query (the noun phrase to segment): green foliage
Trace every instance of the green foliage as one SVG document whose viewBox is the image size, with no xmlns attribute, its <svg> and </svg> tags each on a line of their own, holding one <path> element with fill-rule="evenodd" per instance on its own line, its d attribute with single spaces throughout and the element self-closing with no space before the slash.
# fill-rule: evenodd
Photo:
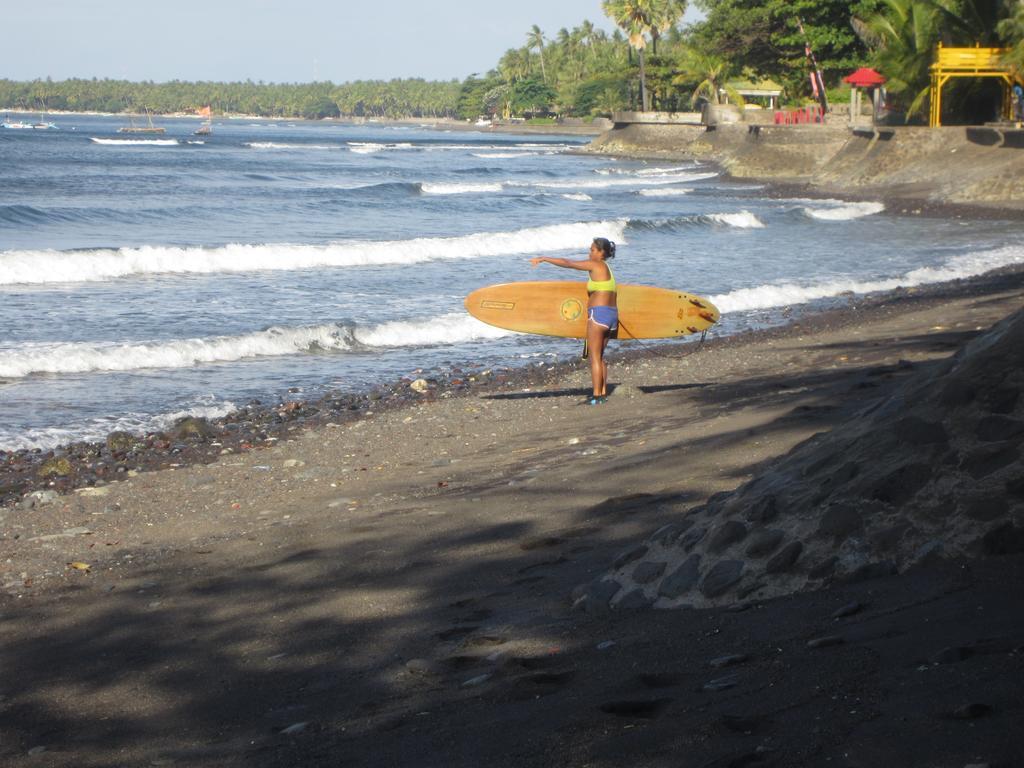
<svg viewBox="0 0 1024 768">
<path fill-rule="evenodd" d="M 1017 45 L 1024 65 L 1024 10 L 1019 2 L 1012 3 L 1007 0 L 884 0 L 878 12 L 865 18 L 864 25 L 874 49 L 871 62 L 888 80 L 886 87 L 894 96 L 895 104 L 905 113 L 908 120 L 922 117 L 928 103 L 930 88 L 930 66 L 935 59 L 934 49 L 940 42 L 946 46 L 971 47 L 977 44 L 984 46 L 1011 46 L 1011 67 Z M 968 115 L 973 122 L 993 119 L 1000 99 L 999 87 L 977 81 L 948 83 L 943 101 L 953 112 Z"/>
<path fill-rule="evenodd" d="M 1013 69 L 1018 80 L 1024 81 L 1024 3 L 1017 3 L 1010 14 L 997 24 L 997 30 L 1004 44 L 1011 49 L 1006 59 L 1006 64 Z"/>
<path fill-rule="evenodd" d="M 855 32 L 851 20 L 874 12 L 884 0 L 724 0 L 697 0 L 697 5 L 707 12 L 707 18 L 693 30 L 693 43 L 699 50 L 712 51 L 736 67 L 749 68 L 782 84 L 789 99 L 797 100 L 810 94 L 810 66 L 805 53 L 805 44 L 809 44 L 822 73 L 827 86 L 836 85 L 846 74 L 868 62 L 868 48 Z M 801 19 L 806 36 L 799 31 Z"/>
<path fill-rule="evenodd" d="M 496 78 L 480 78 L 472 75 L 462 83 L 459 90 L 456 107 L 456 116 L 462 119 L 472 119 L 480 115 L 491 114 L 488 108 L 486 96 L 500 81 Z"/>
<path fill-rule="evenodd" d="M 430 82 L 420 79 L 381 81 L 360 81 L 338 85 L 328 82 L 293 84 L 191 82 L 173 81 L 166 83 L 95 79 L 18 82 L 0 79 L 0 105 L 16 108 L 91 111 L 117 113 L 189 113 L 209 104 L 215 113 L 237 113 L 276 117 L 306 117 L 312 119 L 337 116 L 416 117 L 442 117 L 455 115 L 460 94 L 459 82 Z"/>
<path fill-rule="evenodd" d="M 736 72 L 730 62 L 718 55 L 690 46 L 683 48 L 679 60 L 679 71 L 674 80 L 675 84 L 694 88 L 689 98 L 691 106 L 695 106 L 699 97 L 713 104 L 720 104 L 720 90 L 724 88 L 727 80 Z M 735 103 L 743 105 L 742 97 L 737 93 L 733 92 L 728 95 Z"/>
<path fill-rule="evenodd" d="M 638 59 L 642 109 L 646 111 L 650 108 L 645 59 L 648 38 L 651 40 L 654 54 L 656 54 L 658 41 L 665 33 L 674 28 L 682 17 L 687 4 L 684 0 L 603 0 L 602 7 L 605 13 L 627 36 L 631 47 L 636 50 Z"/>
<path fill-rule="evenodd" d="M 510 105 L 515 114 L 536 113 L 547 113 L 549 105 L 553 104 L 557 96 L 553 88 L 542 81 L 534 78 L 519 81 L 511 86 L 509 96 Z"/>
<path fill-rule="evenodd" d="M 689 109 L 695 93 L 714 100 L 720 87 L 742 71 L 744 78 L 769 77 L 783 85 L 786 100 L 797 104 L 810 96 L 808 63 L 800 18 L 829 90 L 842 86 L 841 78 L 857 67 L 872 64 L 889 78 L 888 87 L 905 106 L 921 109 L 935 43 L 1011 45 L 1011 62 L 1024 76 L 1024 3 L 1019 0 L 693 0 L 707 17 L 696 25 L 682 26 L 686 0 L 605 0 L 599 4 L 620 27 L 609 35 L 588 21 L 548 34 L 535 25 L 523 33 L 521 46 L 503 52 L 490 73 L 471 75 L 462 81 L 430 82 L 421 79 L 277 84 L 247 82 L 131 82 L 120 80 L 0 81 L 0 107 L 111 112 L 189 113 L 209 104 L 217 114 L 238 113 L 277 117 L 449 117 L 474 120 L 481 115 L 505 117 L 533 114 L 586 117 L 641 107 L 644 90 L 651 109 L 677 111 Z"/>
<path fill-rule="evenodd" d="M 628 77 L 621 73 L 613 73 L 606 75 L 594 76 L 580 83 L 576 90 L 575 111 L 577 115 L 592 115 L 609 116 L 614 111 L 620 109 L 629 102 Z"/>
</svg>

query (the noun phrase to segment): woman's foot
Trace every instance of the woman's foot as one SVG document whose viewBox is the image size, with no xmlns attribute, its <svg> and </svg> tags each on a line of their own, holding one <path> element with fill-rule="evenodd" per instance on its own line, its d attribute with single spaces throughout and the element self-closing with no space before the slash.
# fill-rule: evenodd
<svg viewBox="0 0 1024 768">
<path fill-rule="evenodd" d="M 602 395 L 593 395 L 588 401 L 588 405 L 596 405 L 603 404 L 606 400 L 606 396 Z"/>
</svg>

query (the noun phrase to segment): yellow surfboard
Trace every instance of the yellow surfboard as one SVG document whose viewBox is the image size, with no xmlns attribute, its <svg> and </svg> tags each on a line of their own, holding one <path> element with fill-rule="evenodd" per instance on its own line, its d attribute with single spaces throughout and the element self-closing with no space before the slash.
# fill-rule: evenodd
<svg viewBox="0 0 1024 768">
<path fill-rule="evenodd" d="M 480 288 L 467 296 L 464 303 L 469 313 L 485 323 L 505 329 L 527 333 L 570 338 L 586 338 L 588 300 L 585 283 L 578 281 L 539 281 L 507 283 Z M 680 291 L 637 285 L 619 285 L 618 290 L 619 328 L 614 337 L 620 339 L 671 338 L 704 331 L 719 320 L 720 312 L 705 298 Z"/>
</svg>

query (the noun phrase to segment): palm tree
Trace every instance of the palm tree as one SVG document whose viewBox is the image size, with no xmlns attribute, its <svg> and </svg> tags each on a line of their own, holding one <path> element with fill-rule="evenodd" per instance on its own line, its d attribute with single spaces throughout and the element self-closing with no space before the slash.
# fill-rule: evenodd
<svg viewBox="0 0 1024 768">
<path fill-rule="evenodd" d="M 648 92 L 646 86 L 646 76 L 644 54 L 648 37 L 656 27 L 659 18 L 658 13 L 667 0 L 603 0 L 602 7 L 606 15 L 614 21 L 628 36 L 629 44 L 638 54 L 640 77 L 642 110 L 646 112 L 650 109 Z"/>
<path fill-rule="evenodd" d="M 744 101 L 742 96 L 724 82 L 732 75 L 730 64 L 725 59 L 712 53 L 705 52 L 688 45 L 683 51 L 679 59 L 679 74 L 673 79 L 673 83 L 679 85 L 699 82 L 690 97 L 691 105 L 703 94 L 709 102 L 717 105 L 721 103 L 720 93 L 724 89 L 731 100 L 742 108 Z"/>
<path fill-rule="evenodd" d="M 584 49 L 589 52 L 596 40 L 595 33 L 595 28 L 592 22 L 588 20 L 584 20 L 578 29 L 579 35 L 579 40 Z"/>
<path fill-rule="evenodd" d="M 998 31 L 1005 45 L 1009 46 L 1010 50 L 1006 57 L 1005 62 L 1011 68 L 1018 79 L 1024 78 L 1024 3 L 1018 3 L 1012 15 L 998 23 Z"/>
<path fill-rule="evenodd" d="M 529 52 L 525 49 L 509 49 L 502 57 L 499 61 L 497 68 L 499 73 L 504 81 L 511 84 L 525 78 L 529 75 L 530 66 L 529 61 Z"/>
<path fill-rule="evenodd" d="M 527 50 L 537 49 L 540 57 L 543 82 L 547 82 L 546 72 L 543 53 L 545 43 L 543 33 L 537 25 L 533 25 L 531 30 L 527 36 Z"/>
<path fill-rule="evenodd" d="M 991 0 L 883 0 L 882 10 L 864 22 L 864 38 L 873 41 L 877 47 L 874 53 L 875 66 L 888 77 L 887 90 L 897 94 L 905 94 L 909 101 L 906 113 L 908 119 L 922 108 L 930 92 L 930 67 L 933 62 L 935 45 L 940 42 L 946 45 L 994 44 L 998 12 L 997 4 Z"/>
<path fill-rule="evenodd" d="M 682 19 L 688 5 L 688 0 L 664 0 L 656 5 L 654 12 L 654 25 L 651 31 L 653 52 L 657 55 L 657 43 L 663 33 L 674 27 Z"/>
</svg>

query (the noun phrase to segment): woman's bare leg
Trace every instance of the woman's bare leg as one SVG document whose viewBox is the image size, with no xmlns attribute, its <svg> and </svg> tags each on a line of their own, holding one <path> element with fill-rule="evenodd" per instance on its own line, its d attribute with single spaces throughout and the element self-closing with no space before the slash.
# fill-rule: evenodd
<svg viewBox="0 0 1024 768">
<path fill-rule="evenodd" d="M 592 321 L 588 321 L 587 329 L 593 390 L 593 395 L 597 397 L 605 395 L 605 386 L 606 366 L 603 359 L 604 347 L 606 340 L 606 329 Z"/>
<path fill-rule="evenodd" d="M 609 335 L 610 334 L 606 333 L 602 336 L 601 350 L 602 372 L 601 396 L 607 396 L 608 372 L 608 365 L 604 355 L 606 348 Z"/>
</svg>

